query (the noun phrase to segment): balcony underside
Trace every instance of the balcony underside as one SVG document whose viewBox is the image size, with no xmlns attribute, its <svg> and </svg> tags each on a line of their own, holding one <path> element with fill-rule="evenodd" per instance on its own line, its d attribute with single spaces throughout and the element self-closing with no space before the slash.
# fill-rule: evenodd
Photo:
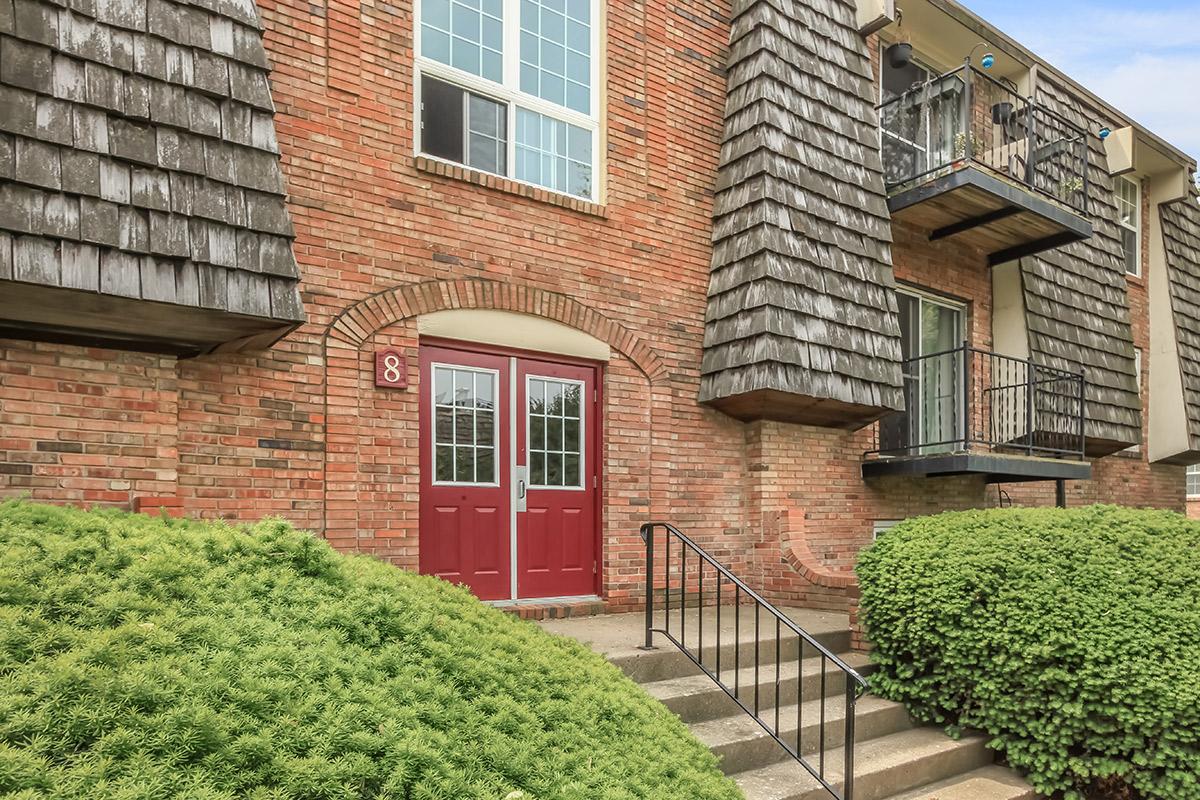
<svg viewBox="0 0 1200 800">
<path fill-rule="evenodd" d="M 862 477 L 869 478 L 892 476 L 919 477 L 943 477 L 967 475 L 983 475 L 987 483 L 1002 483 L 1062 480 L 1087 480 L 1091 478 L 1091 464 L 1085 461 L 996 453 L 953 452 L 913 456 L 871 459 L 862 463 Z"/>
<path fill-rule="evenodd" d="M 764 389 L 719 399 L 704 400 L 705 404 L 744 422 L 765 420 L 850 430 L 857 430 L 892 412 L 888 409 L 827 399 L 822 399 L 775 390 Z"/>
<path fill-rule="evenodd" d="M 213 352 L 234 352 L 268 347 L 299 326 L 297 322 L 184 305 L 57 287 L 2 281 L 0 285 L 0 338 L 58 342 L 188 357 Z"/>
<path fill-rule="evenodd" d="M 951 240 L 978 247 L 988 253 L 989 265 L 993 266 L 1092 237 L 1093 228 L 1089 221 L 1038 192 L 987 170 L 965 164 L 951 172 L 893 192 L 888 201 L 893 218 L 929 232 L 930 241 Z"/>
</svg>

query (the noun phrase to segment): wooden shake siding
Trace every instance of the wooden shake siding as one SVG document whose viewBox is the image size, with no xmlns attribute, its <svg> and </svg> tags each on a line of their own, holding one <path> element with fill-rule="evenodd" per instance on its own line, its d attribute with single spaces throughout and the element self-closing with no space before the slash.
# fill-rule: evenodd
<svg viewBox="0 0 1200 800">
<path fill-rule="evenodd" d="M 798 404 L 851 410 L 862 421 L 902 407 L 899 333 L 890 248 L 891 232 L 880 159 L 874 96 L 866 43 L 856 30 L 854 5 L 840 0 L 738 0 L 733 8 L 725 126 L 715 198 L 712 263 L 705 328 L 700 400 L 718 406 L 757 392 L 796 397 Z M 809 420 L 821 425 L 819 409 Z"/>
<path fill-rule="evenodd" d="M 1187 418 L 1189 447 L 1192 454 L 1200 455 L 1200 198 L 1195 192 L 1185 200 L 1160 206 L 1171 303 Z"/>
<path fill-rule="evenodd" d="M 1087 381 L 1086 428 L 1089 455 L 1103 455 L 1140 442 L 1142 427 L 1128 296 L 1113 187 L 1101 139 L 1090 134 L 1089 209 L 1095 232 L 1092 238 L 1021 260 L 1021 269 L 1031 354 L 1035 362 L 1047 367 L 1076 370 L 1084 367 Z M 1101 125 L 1100 115 L 1086 100 L 1044 76 L 1038 81 L 1037 98 L 1043 105 L 1093 134 Z"/>
<path fill-rule="evenodd" d="M 39 0 L 0 0 L 0 261 L 0 291 L 7 280 L 281 321 L 281 333 L 303 320 L 296 263 L 292 253 L 293 228 L 287 212 L 262 31 L 253 0 L 109 0 L 66 4 Z"/>
</svg>

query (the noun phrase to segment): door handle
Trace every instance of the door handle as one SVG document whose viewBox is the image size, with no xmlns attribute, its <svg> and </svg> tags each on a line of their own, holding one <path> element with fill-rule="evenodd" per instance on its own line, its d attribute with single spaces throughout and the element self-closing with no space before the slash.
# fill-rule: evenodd
<svg viewBox="0 0 1200 800">
<path fill-rule="evenodd" d="M 522 512 L 526 511 L 527 482 L 527 467 L 518 465 L 515 469 L 515 489 L 514 496 L 515 508 L 517 512 Z"/>
</svg>

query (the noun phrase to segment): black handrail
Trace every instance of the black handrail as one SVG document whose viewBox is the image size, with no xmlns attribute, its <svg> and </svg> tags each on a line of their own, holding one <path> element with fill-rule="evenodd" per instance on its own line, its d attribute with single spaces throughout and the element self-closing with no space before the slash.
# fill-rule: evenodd
<svg viewBox="0 0 1200 800">
<path fill-rule="evenodd" d="M 867 681 L 833 652 L 761 596 L 672 524 L 652 521 L 641 526 L 640 534 L 646 545 L 646 568 L 645 649 L 654 649 L 653 634 L 663 635 L 699 668 L 837 800 L 853 800 L 855 721 L 855 702 L 867 688 Z M 826 741 L 827 665 L 841 673 L 845 684 L 845 716 L 843 734 L 844 763 L 841 789 L 826 776 Z M 781 736 L 781 653 L 784 630 L 792 631 L 798 642 L 795 709 L 796 729 L 794 742 Z M 820 660 L 820 698 L 815 765 L 803 742 L 804 668 L 806 643 Z M 754 611 L 754 699 L 744 698 L 741 683 L 741 607 L 752 604 Z M 732 586 L 734 619 L 733 686 L 728 684 L 722 665 L 722 638 L 725 634 L 721 624 L 723 586 Z M 774 700 L 765 719 L 760 696 L 759 676 L 763 643 L 774 638 Z M 715 663 L 709 666 L 704 647 L 705 565 L 711 567 L 715 582 L 711 598 L 715 607 Z M 663 528 L 664 627 L 655 627 L 655 528 Z M 696 617 L 695 648 L 689 647 L 687 626 L 688 552 L 696 555 Z M 672 541 L 678 541 L 679 567 L 678 637 L 671 630 Z M 767 638 L 762 638 L 762 615 L 766 614 Z"/>
<path fill-rule="evenodd" d="M 990 452 L 1082 460 L 1086 451 L 1086 382 L 1084 373 L 1038 365 L 1031 359 L 1004 355 L 977 348 L 965 342 L 957 347 L 908 359 L 903 362 L 905 411 L 884 418 L 874 427 L 875 445 L 864 457 L 913 456 L 979 450 Z"/>
<path fill-rule="evenodd" d="M 912 186 L 941 175 L 967 162 L 1022 184 L 1082 215 L 1088 215 L 1089 170 L 1090 156 L 1087 131 L 1053 110 L 975 68 L 970 62 L 917 85 L 878 106 L 885 179 L 889 190 Z"/>
</svg>

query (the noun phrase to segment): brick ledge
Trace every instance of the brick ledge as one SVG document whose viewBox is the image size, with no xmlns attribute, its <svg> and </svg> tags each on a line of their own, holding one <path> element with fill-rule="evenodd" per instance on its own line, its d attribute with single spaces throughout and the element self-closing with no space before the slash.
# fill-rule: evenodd
<svg viewBox="0 0 1200 800">
<path fill-rule="evenodd" d="M 601 218 L 607 218 L 606 206 L 600 204 L 523 183 L 501 176 L 472 169 L 464 166 L 452 164 L 418 154 L 415 158 L 415 166 L 420 171 L 470 183 L 487 188 L 519 196 Z"/>
</svg>

